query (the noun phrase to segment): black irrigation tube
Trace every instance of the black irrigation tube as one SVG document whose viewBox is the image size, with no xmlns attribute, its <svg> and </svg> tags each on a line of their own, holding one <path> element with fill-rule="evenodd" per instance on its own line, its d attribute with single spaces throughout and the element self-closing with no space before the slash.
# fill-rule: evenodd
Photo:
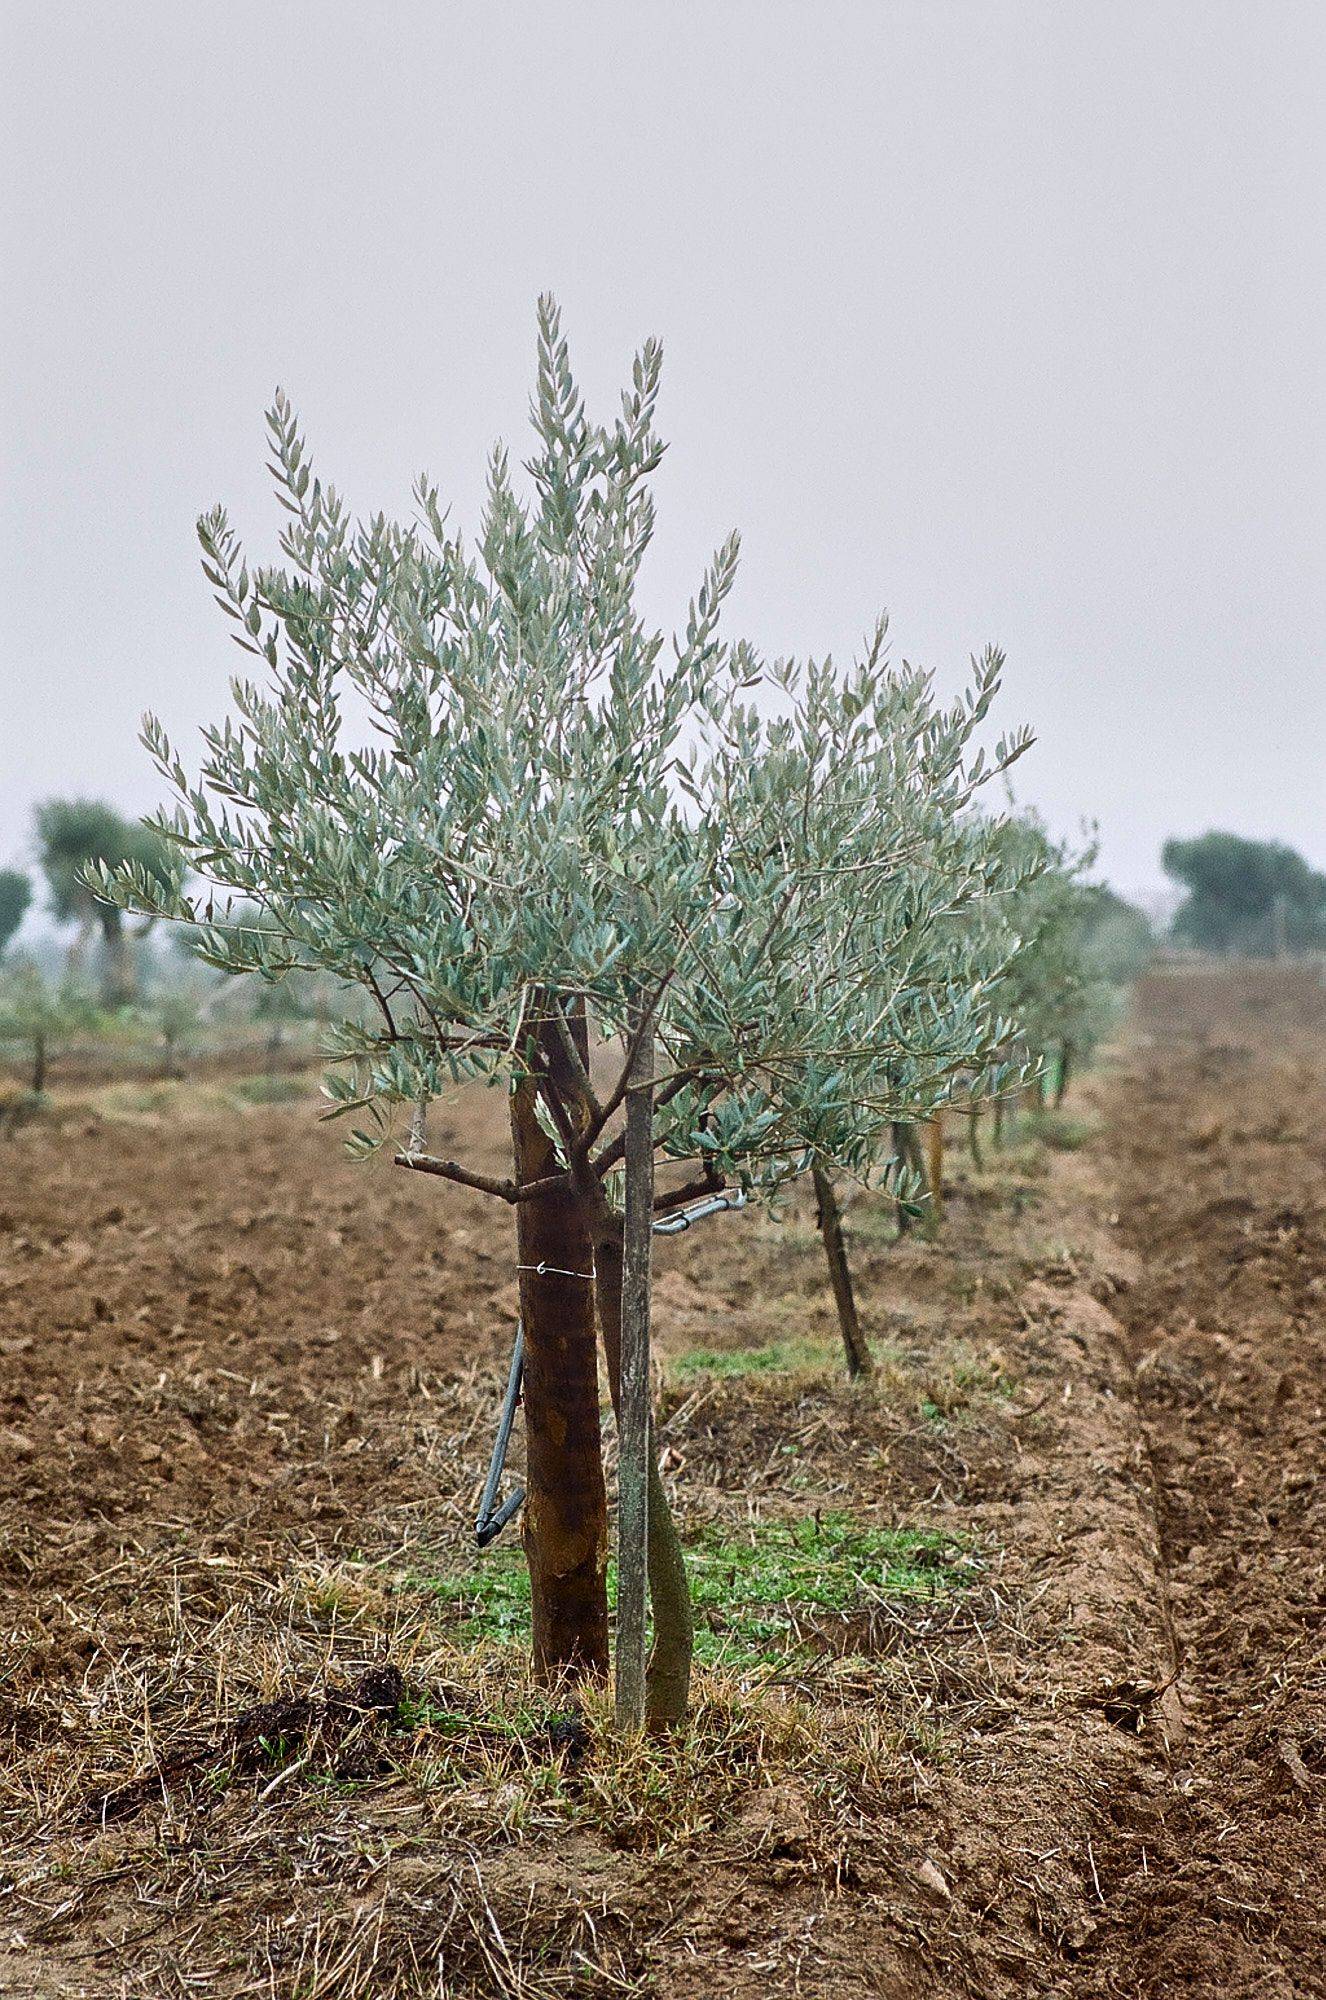
<svg viewBox="0 0 1326 2000">
<path fill-rule="evenodd" d="M 519 1400 L 523 1373 L 523 1327 L 518 1321 L 506 1391 L 475 1528 L 476 1544 L 482 1549 L 490 1545 L 517 1512 L 525 1497 L 525 1488 L 519 1487 L 499 1506 L 495 1505 L 497 1490 L 505 1464 L 517 1404 Z"/>
<path fill-rule="evenodd" d="M 497 1505 L 497 1493 L 506 1461 L 516 1409 L 521 1396 L 524 1346 L 523 1327 L 518 1320 L 507 1385 L 499 1417 L 498 1426 L 474 1530 L 476 1544 L 481 1550 L 491 1545 L 517 1513 L 525 1497 L 525 1489 L 517 1486 L 506 1500 Z M 706 1197 L 653 1223 L 653 1234 L 668 1236 L 682 1234 L 698 1221 L 716 1213 L 738 1210 L 746 1205 L 747 1196 L 739 1189 Z"/>
</svg>

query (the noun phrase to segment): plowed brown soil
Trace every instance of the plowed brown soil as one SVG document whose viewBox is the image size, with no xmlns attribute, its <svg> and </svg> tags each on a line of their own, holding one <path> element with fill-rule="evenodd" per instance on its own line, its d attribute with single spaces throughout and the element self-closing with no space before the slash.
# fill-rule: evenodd
<svg viewBox="0 0 1326 2000">
<path fill-rule="evenodd" d="M 859 1661 L 784 1691 L 823 1736 L 791 1757 L 730 1704 L 731 1756 L 696 1747 L 624 1802 L 595 1793 L 596 1748 L 543 1734 L 505 1778 L 487 1753 L 438 1787 L 437 1735 L 424 1720 L 386 1739 L 363 1689 L 397 1667 L 416 1705 L 437 1692 L 448 1615 L 408 1596 L 420 1573 L 462 1566 L 515 1311 L 509 1216 L 477 1196 L 343 1158 L 304 1102 L 243 1111 L 185 1083 L 135 1117 L 94 1093 L 0 1142 L 0 1987 L 9 1996 L 525 1996 L 712 1996 L 1319 1995 L 1326 1992 L 1326 1699 L 1322 1671 L 1326 1208 L 1326 990 L 1296 973 L 1168 974 L 1148 982 L 1124 1046 L 1073 1107 L 1100 1124 L 1084 1150 L 1019 1149 L 975 1170 L 959 1156 L 943 1234 L 893 1243 L 881 1209 L 861 1200 L 847 1214 L 864 1316 L 884 1366 L 865 1394 L 820 1367 L 784 1375 L 672 1376 L 663 1390 L 665 1460 L 684 1522 L 802 1519 L 828 1509 L 953 1533 L 981 1559 L 969 1598 L 849 1631 Z M 730 1218 L 661 1247 L 659 1335 L 663 1355 L 833 1333 L 832 1310 L 806 1212 Z M 490 1171 L 503 1164 L 503 1103 L 481 1092 L 451 1113 L 447 1149 Z"/>
<path fill-rule="evenodd" d="M 1158 1813 L 1122 1830 L 1101 1859 L 1110 1907 L 1101 1949 L 1115 1992 L 1256 1996 L 1271 2000 L 1326 1993 L 1326 1258 L 1326 983 L 1270 971 L 1238 978 L 1188 973 L 1148 981 L 1136 1012 L 1137 1045 L 1110 1086 L 1110 1132 L 1122 1230 L 1137 1252 L 1139 1277 L 1122 1304 L 1158 1506 L 1164 1593 L 1175 1641 L 1184 1729 Z"/>
</svg>

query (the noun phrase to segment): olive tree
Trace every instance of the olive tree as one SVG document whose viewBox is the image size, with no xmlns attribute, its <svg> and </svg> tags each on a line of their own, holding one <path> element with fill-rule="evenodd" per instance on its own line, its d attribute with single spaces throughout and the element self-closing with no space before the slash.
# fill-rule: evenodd
<svg viewBox="0 0 1326 2000">
<path fill-rule="evenodd" d="M 99 800 L 53 800 L 38 806 L 35 816 L 40 863 L 48 883 L 52 911 L 58 921 L 77 923 L 78 933 L 72 957 L 74 970 L 78 970 L 86 941 L 99 930 L 101 942 L 100 988 L 102 1006 L 110 1011 L 133 1002 L 137 995 L 138 979 L 132 940 L 126 931 L 120 907 L 92 894 L 86 879 L 87 868 L 130 866 L 154 882 L 159 893 L 168 894 L 174 886 L 177 867 L 174 848 L 147 827 L 129 821 Z"/>
<path fill-rule="evenodd" d="M 1068 841 L 1055 841 L 1034 811 L 1022 811 L 996 830 L 995 839 L 1019 878 L 1008 897 L 991 902 L 984 916 L 1012 945 L 1000 995 L 1015 1023 L 1019 1050 L 1034 1070 L 1033 1083 L 1043 1102 L 1048 1088 L 1059 1106 L 1074 1068 L 1087 1060 L 1116 1015 L 1122 985 L 1139 969 L 1142 959 L 1136 924 L 1146 929 L 1144 919 L 1090 877 L 1098 853 L 1094 837 L 1078 848 Z M 1120 910 L 1132 917 L 1122 941 L 1117 921 Z"/>
<path fill-rule="evenodd" d="M 17 870 L 3 869 L 0 873 L 0 957 L 1 959 L 21 923 L 31 900 L 31 881 L 27 875 Z"/>
<path fill-rule="evenodd" d="M 876 978 L 859 989 L 862 1018 L 854 1031 L 861 1050 L 875 1049 L 880 1071 L 871 1090 L 895 1109 L 887 1123 L 873 1120 L 857 1134 L 874 1146 L 874 1158 L 863 1157 L 859 1145 L 828 1148 L 811 1162 L 817 1215 L 849 1376 L 872 1375 L 872 1358 L 858 1312 L 836 1185 L 836 1168 L 845 1157 L 856 1181 L 888 1183 L 903 1221 L 938 1204 L 938 1173 L 922 1159 L 916 1121 L 924 1117 L 934 1135 L 948 1107 L 970 1114 L 985 1093 L 1019 1087 L 1027 1076 L 1026 1063 L 1003 1060 L 1016 1046 L 1017 1026 L 999 1010 L 1018 940 L 989 916 L 1026 885 L 1026 857 L 1006 837 L 1006 821 L 974 812 L 952 812 L 943 796 L 927 817 L 923 799 L 898 782 L 898 744 L 892 745 L 892 770 L 875 770 L 883 740 L 849 765 L 859 786 L 878 786 L 892 824 L 879 835 L 889 854 L 914 853 L 922 865 L 905 897 L 874 897 L 854 915 L 866 962 L 876 965 Z M 888 977 L 946 1018 L 960 1022 L 970 1061 L 956 1045 L 920 1090 L 897 1070 L 895 1049 L 878 1038 L 878 1026 L 870 1011 Z M 983 1024 L 979 1037 L 969 1033 L 977 1019 Z"/>
<path fill-rule="evenodd" d="M 646 1036 L 654 1049 L 649 1135 L 661 1168 L 659 1211 L 729 1183 L 765 1193 L 821 1160 L 866 1179 L 881 1175 L 890 1121 L 926 1110 L 958 1069 L 993 1059 L 998 1039 L 988 996 L 966 974 L 961 939 L 928 960 L 918 949 L 954 881 L 978 879 L 965 824 L 974 787 L 1023 747 L 1016 736 L 985 767 L 973 746 L 998 687 L 999 655 L 975 663 L 969 693 L 946 710 L 921 672 L 889 669 L 879 634 L 853 669 L 765 661 L 719 628 L 738 562 L 735 536 L 715 556 L 672 641 L 642 618 L 635 585 L 655 524 L 649 482 L 663 451 L 653 425 L 662 354 L 644 346 L 614 422 L 592 423 L 575 385 L 555 306 L 540 302 L 533 450 L 522 495 L 503 448 L 492 454 L 483 522 L 472 548 L 449 523 L 434 486 L 420 479 L 413 521 L 353 520 L 339 494 L 315 475 L 288 401 L 279 395 L 267 419 L 279 496 L 288 513 L 281 566 L 251 569 L 222 510 L 200 523 L 206 575 L 263 678 L 232 683 L 233 715 L 208 730 L 197 781 L 150 717 L 144 739 L 176 800 L 153 824 L 178 850 L 196 886 L 184 895 L 133 864 L 92 874 L 98 895 L 201 925 L 200 949 L 217 966 L 269 976 L 321 972 L 364 989 L 375 1017 L 340 1022 L 325 1091 L 362 1152 L 387 1142 L 412 1106 L 397 1164 L 488 1195 L 513 1208 L 526 1367 L 527 1502 L 523 1524 L 539 1671 L 601 1674 L 607 1666 L 606 1515 L 597 1379 L 596 1314 L 614 1403 L 620 1396 L 623 1110 Z M 685 1712 L 692 1626 L 682 1552 L 651 1451 L 647 1563 L 654 1622 L 648 1705 L 656 1722 Z M 495 1176 L 427 1150 L 425 1107 L 469 1076 L 500 1083 L 509 1100 L 513 1171 Z M 367 711 L 374 740 L 356 743 L 353 717 Z M 232 921 L 239 903 L 258 907 L 262 922 Z"/>
<path fill-rule="evenodd" d="M 0 978 L 0 1044 L 22 1049 L 32 1093 L 40 1097 L 45 1091 L 51 1058 L 58 1045 L 79 1033 L 96 1028 L 100 1019 L 94 998 L 69 977 L 59 982 L 48 980 L 37 965 L 25 959 L 7 968 Z"/>
<path fill-rule="evenodd" d="M 941 1197 L 942 1121 L 947 1110 L 956 1109 L 974 1130 L 984 1098 L 1023 1088 L 1035 1070 L 1018 1052 L 1016 1026 L 1010 1018 L 995 1013 L 987 1029 L 985 1044 L 974 1067 L 957 1066 L 947 1075 L 942 1091 L 928 1092 L 877 1136 L 881 1154 L 874 1181 L 892 1194 L 901 1237 L 919 1216 L 937 1222 Z M 835 1176 L 828 1162 L 819 1157 L 811 1165 L 816 1224 L 824 1249 L 848 1375 L 854 1379 L 872 1376 L 875 1365 L 857 1305 Z M 993 949 L 994 933 L 982 928 L 972 941 L 976 948 L 963 952 L 956 975 L 951 956 L 936 987 L 941 995 L 946 982 L 956 977 L 967 991 L 981 995 L 984 1005 L 997 990 L 1008 956 Z M 922 1148 L 918 1122 L 923 1113 L 930 1144 L 928 1161 Z"/>
</svg>

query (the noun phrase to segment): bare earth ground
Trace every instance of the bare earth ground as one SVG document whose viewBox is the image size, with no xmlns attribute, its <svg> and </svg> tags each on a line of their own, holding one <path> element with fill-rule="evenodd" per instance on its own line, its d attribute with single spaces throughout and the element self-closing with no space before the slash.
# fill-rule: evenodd
<svg viewBox="0 0 1326 2000">
<path fill-rule="evenodd" d="M 686 1743 L 615 1750 L 595 1704 L 579 1726 L 524 1684 L 518 1649 L 467 1644 L 455 1598 L 432 1585 L 473 1565 L 467 1537 L 512 1334 L 509 1214 L 388 1166 L 352 1167 L 303 1102 L 243 1108 L 213 1084 L 92 1091 L 0 1143 L 0 1991 L 9 1996 L 600 1996 L 1245 1995 L 1326 1995 L 1326 1677 L 1322 1674 L 1326 991 L 1295 973 L 1155 977 L 1119 1054 L 1072 1108 L 1099 1128 L 1082 1151 L 1021 1147 L 956 1178 L 940 1240 L 896 1243 L 878 1206 L 853 1203 L 848 1232 L 881 1377 L 861 1392 L 818 1363 L 730 1378 L 675 1369 L 683 1352 L 832 1340 L 832 1311 L 807 1216 L 726 1218 L 662 1248 L 659 1293 L 667 1468 L 688 1531 L 833 1516 L 943 1531 L 972 1570 L 970 1589 L 805 1623 L 806 1646 L 779 1676 L 701 1674 L 696 1729 Z M 449 1116 L 448 1149 L 497 1168 L 504 1106 L 481 1093 Z"/>
</svg>

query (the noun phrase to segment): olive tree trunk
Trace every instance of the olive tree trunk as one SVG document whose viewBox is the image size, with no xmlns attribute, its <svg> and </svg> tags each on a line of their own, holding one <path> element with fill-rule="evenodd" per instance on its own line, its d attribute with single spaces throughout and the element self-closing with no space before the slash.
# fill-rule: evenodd
<svg viewBox="0 0 1326 2000">
<path fill-rule="evenodd" d="M 1073 1052 L 1071 1042 L 1065 1041 L 1061 1046 L 1053 1102 L 1053 1107 L 1056 1111 L 1062 1108 L 1071 1073 Z"/>
<path fill-rule="evenodd" d="M 817 1205 L 817 1221 L 824 1247 L 843 1341 L 848 1372 L 852 1378 L 867 1377 L 873 1373 L 874 1363 L 860 1325 L 842 1228 L 841 1211 L 831 1179 L 822 1166 L 816 1165 L 811 1170 Z"/>
<path fill-rule="evenodd" d="M 101 997 L 103 1006 L 109 1011 L 131 1004 L 137 998 L 137 969 L 132 940 L 124 925 L 119 908 L 104 907 L 99 912 L 103 932 L 101 978 Z"/>
<path fill-rule="evenodd" d="M 524 1335 L 524 1402 L 527 1462 L 523 1539 L 531 1580 L 533 1651 L 536 1672 L 549 1682 L 562 1675 L 607 1677 L 609 1655 L 606 1581 L 607 1519 L 599 1415 L 593 1236 L 586 1202 L 570 1188 L 516 1206 L 521 1315 Z M 557 1151 L 535 1116 L 536 1084 L 527 1079 L 518 1084 L 511 1102 L 515 1179 L 523 1185 L 558 1173 Z"/>
</svg>

